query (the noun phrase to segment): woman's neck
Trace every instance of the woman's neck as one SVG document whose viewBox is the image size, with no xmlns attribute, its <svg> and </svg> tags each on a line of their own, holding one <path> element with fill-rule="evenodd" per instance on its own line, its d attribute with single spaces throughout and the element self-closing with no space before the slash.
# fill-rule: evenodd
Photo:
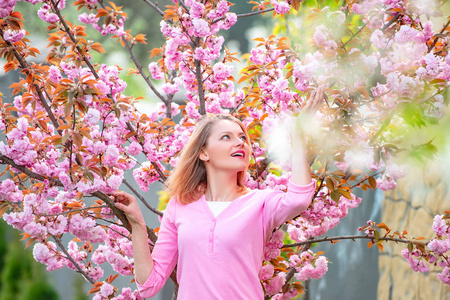
<svg viewBox="0 0 450 300">
<path fill-rule="evenodd" d="M 207 201 L 217 201 L 222 202 L 227 201 L 231 201 L 235 199 L 241 195 L 239 186 L 237 184 L 237 173 L 233 174 L 219 172 L 215 172 L 214 174 L 208 175 L 207 182 L 207 187 L 205 192 L 205 196 Z"/>
</svg>

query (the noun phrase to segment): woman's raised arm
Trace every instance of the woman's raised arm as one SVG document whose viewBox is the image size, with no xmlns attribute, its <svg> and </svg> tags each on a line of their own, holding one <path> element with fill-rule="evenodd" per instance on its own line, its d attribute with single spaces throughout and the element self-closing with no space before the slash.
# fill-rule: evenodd
<svg viewBox="0 0 450 300">
<path fill-rule="evenodd" d="M 308 100 L 302 109 L 301 113 L 297 117 L 292 128 L 292 170 L 291 181 L 298 185 L 306 185 L 311 182 L 310 167 L 307 157 L 307 151 L 305 138 L 305 134 L 307 131 L 312 129 L 313 123 L 311 122 L 315 114 L 322 103 L 325 93 L 325 89 L 322 85 L 316 91 Z"/>
</svg>

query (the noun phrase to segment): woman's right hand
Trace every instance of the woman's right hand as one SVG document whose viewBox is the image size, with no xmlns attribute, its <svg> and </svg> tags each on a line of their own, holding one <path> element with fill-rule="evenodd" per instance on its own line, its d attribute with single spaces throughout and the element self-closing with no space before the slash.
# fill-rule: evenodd
<svg viewBox="0 0 450 300">
<path fill-rule="evenodd" d="M 115 204 L 116 207 L 124 212 L 129 222 L 132 227 L 139 226 L 145 226 L 145 222 L 135 197 L 125 192 L 121 191 L 117 191 L 112 195 L 116 197 L 117 201 Z"/>
<path fill-rule="evenodd" d="M 150 250 L 148 242 L 147 229 L 141 212 L 135 197 L 127 193 L 120 191 L 118 191 L 112 194 L 117 200 L 115 204 L 116 207 L 124 212 L 132 228 L 132 239 L 135 273 L 137 282 L 141 283 L 145 283 L 151 274 L 154 267 L 154 262 Z"/>
</svg>

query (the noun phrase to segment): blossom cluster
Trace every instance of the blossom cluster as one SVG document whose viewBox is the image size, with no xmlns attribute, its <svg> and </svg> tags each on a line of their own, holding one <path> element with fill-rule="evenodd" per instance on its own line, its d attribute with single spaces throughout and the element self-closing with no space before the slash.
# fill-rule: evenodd
<svg viewBox="0 0 450 300">
<path fill-rule="evenodd" d="M 414 271 L 423 273 L 427 272 L 431 269 L 427 264 L 441 267 L 442 271 L 437 276 L 442 283 L 450 284 L 450 261 L 449 257 L 450 251 L 450 221 L 442 215 L 436 215 L 434 218 L 433 227 L 436 237 L 427 243 L 427 247 L 430 251 L 424 251 L 417 248 L 412 250 L 408 249 L 404 249 L 402 252 L 403 257 L 408 260 L 410 266 Z"/>
<path fill-rule="evenodd" d="M 283 260 L 278 262 L 281 266 L 293 268 L 297 271 L 294 276 L 298 281 L 306 281 L 310 279 L 319 279 L 328 271 L 328 262 L 325 256 L 315 255 L 312 250 L 308 250 L 300 253 L 299 255 L 290 253 L 287 260 Z M 280 291 L 286 282 L 286 273 L 283 272 L 275 271 L 273 264 L 267 263 L 262 267 L 261 271 L 260 278 L 268 295 L 273 296 L 278 299 L 291 299 L 296 296 L 298 292 L 294 289 L 292 289 L 286 294 Z M 279 232 L 274 234 L 279 235 Z"/>
<path fill-rule="evenodd" d="M 340 220 L 348 214 L 348 210 L 356 207 L 360 204 L 361 200 L 352 193 L 350 199 L 340 195 L 338 203 L 327 196 L 325 192 L 321 192 L 306 211 L 302 213 L 300 217 L 288 225 L 288 231 L 292 239 L 298 242 L 302 242 L 311 237 L 317 237 L 322 235 L 339 224 Z"/>
</svg>

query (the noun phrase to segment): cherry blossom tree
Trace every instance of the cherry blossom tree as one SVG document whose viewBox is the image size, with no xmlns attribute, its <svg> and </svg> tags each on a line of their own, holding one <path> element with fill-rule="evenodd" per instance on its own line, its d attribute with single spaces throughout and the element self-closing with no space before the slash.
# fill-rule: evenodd
<svg viewBox="0 0 450 300">
<path fill-rule="evenodd" d="M 241 119 L 249 129 L 253 153 L 246 183 L 249 188 L 285 190 L 290 176 L 290 166 L 279 140 L 310 95 L 320 86 L 326 86 L 326 98 L 318 116 L 320 123 L 305 123 L 311 133 L 308 139 L 311 174 L 318 184 L 313 201 L 307 210 L 274 232 L 266 247 L 261 279 L 267 298 L 290 299 L 304 291 L 303 281 L 321 278 L 328 270 L 327 257 L 310 249 L 311 243 L 363 239 L 383 250 L 383 243 L 391 241 L 405 244 L 403 255 L 414 271 L 427 272 L 432 264 L 441 268 L 438 278 L 445 284 L 450 284 L 450 211 L 434 216 L 434 238 L 408 237 L 406 231 L 369 221 L 360 228 L 361 236 L 322 237 L 363 200 L 353 195 L 354 188 L 390 190 L 396 188 L 396 180 L 406 175 L 408 158 L 422 158 L 438 150 L 431 140 L 416 146 L 408 145 L 405 133 L 438 123 L 446 114 L 450 59 L 448 47 L 449 22 L 437 28 L 426 18 L 439 15 L 441 1 L 347 0 L 325 6 L 321 2 L 293 0 L 250 1 L 248 14 L 235 14 L 230 0 L 174 0 L 164 8 L 149 0 L 142 0 L 142 9 L 155 10 L 160 16 L 160 31 L 165 40 L 163 47 L 150 49 L 152 62 L 143 66 L 135 55 L 135 48 L 146 47 L 146 35 L 133 31 L 123 7 L 101 0 L 24 0 L 28 6 L 39 6 L 38 17 L 48 24 L 48 49 L 32 47 L 21 11 L 15 10 L 17 0 L 7 0 L 0 3 L 0 56 L 5 59 L 4 72 L 18 70 L 20 77 L 11 87 L 14 98 L 12 103 L 0 102 L 0 129 L 5 140 L 0 142 L 0 163 L 6 166 L 0 189 L 0 214 L 9 225 L 21 231 L 33 248 L 34 258 L 47 266 L 47 271 L 68 268 L 80 273 L 92 286 L 93 299 L 140 299 L 139 295 L 130 286 L 121 290 L 114 286 L 116 276 L 133 276 L 133 262 L 129 223 L 122 212 L 115 208 L 112 193 L 125 185 L 154 213 L 161 216 L 123 176 L 130 171 L 142 191 L 147 191 L 153 183 L 166 181 L 197 120 L 204 114 L 229 113 Z M 302 17 L 305 21 L 304 41 L 300 46 L 287 34 L 254 37 L 256 46 L 242 56 L 227 49 L 223 34 L 242 18 L 263 15 L 278 22 Z M 135 104 L 142 99 L 126 93 L 125 71 L 114 65 L 100 64 L 93 59 L 94 53 L 107 53 L 101 44 L 85 34 L 88 27 L 116 40 L 135 64 L 128 76 L 141 76 L 160 104 L 154 111 L 139 112 Z M 69 5 L 77 6 L 78 22 L 69 22 L 63 13 Z M 157 230 L 148 227 L 149 247 L 157 240 Z M 45 63 L 35 63 L 31 58 L 46 52 Z M 173 100 L 180 93 L 185 100 L 181 105 Z M 104 274 L 105 264 L 111 265 L 113 274 Z M 146 161 L 138 161 L 135 156 L 145 154 Z M 71 236 L 71 242 L 63 242 L 63 236 Z"/>
</svg>

